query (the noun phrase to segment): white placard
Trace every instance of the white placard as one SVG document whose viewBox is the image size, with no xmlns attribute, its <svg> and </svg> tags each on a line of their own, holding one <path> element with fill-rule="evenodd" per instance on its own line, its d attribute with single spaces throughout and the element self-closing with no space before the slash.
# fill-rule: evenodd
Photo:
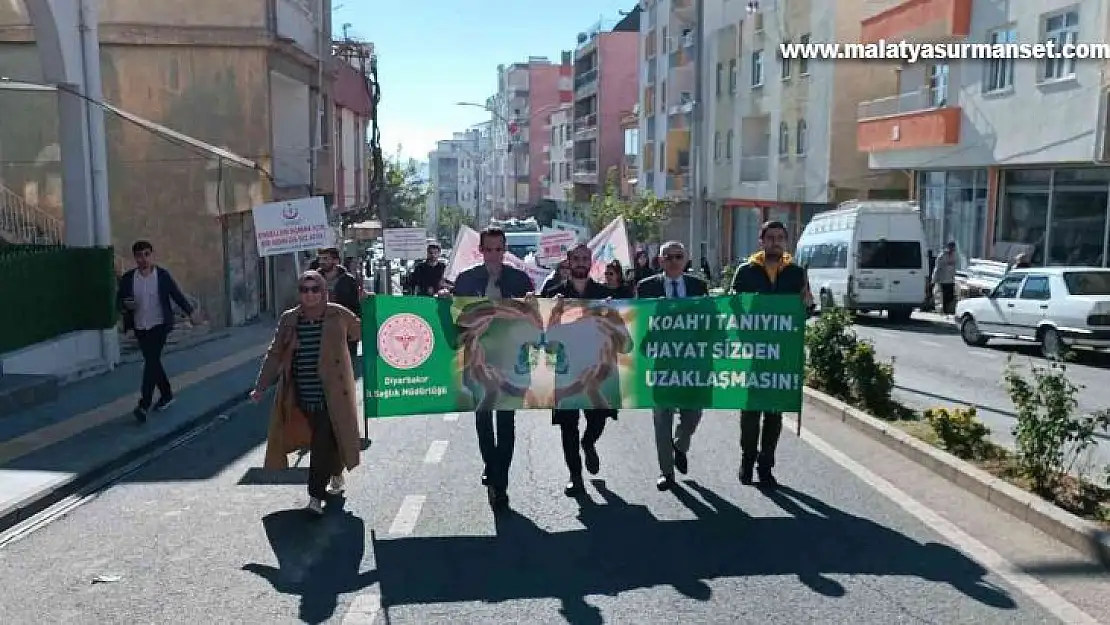
<svg viewBox="0 0 1110 625">
<path fill-rule="evenodd" d="M 256 206 L 252 209 L 259 257 L 265 257 L 335 247 L 335 231 L 329 226 L 324 199 L 321 196 L 269 203 Z"/>
<path fill-rule="evenodd" d="M 558 230 L 548 230 L 541 234 L 538 250 L 536 256 L 537 263 L 544 266 L 552 266 L 564 260 L 568 251 L 578 242 L 578 234 L 572 231 Z"/>
<path fill-rule="evenodd" d="M 426 232 L 423 228 L 389 228 L 384 230 L 384 253 L 386 258 L 408 260 L 417 260 L 425 258 L 427 254 L 428 239 Z"/>
</svg>

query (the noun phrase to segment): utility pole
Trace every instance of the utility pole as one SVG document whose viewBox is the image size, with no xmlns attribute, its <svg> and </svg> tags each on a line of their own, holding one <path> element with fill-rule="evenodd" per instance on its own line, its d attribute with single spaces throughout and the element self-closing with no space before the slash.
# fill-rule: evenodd
<svg viewBox="0 0 1110 625">
<path fill-rule="evenodd" d="M 693 257 L 695 247 L 701 256 L 701 239 L 707 235 L 701 232 L 702 214 L 704 210 L 702 171 L 702 146 L 704 142 L 705 122 L 705 107 L 703 71 L 704 47 L 704 0 L 696 0 L 696 21 L 694 32 L 696 53 L 694 61 L 695 77 L 694 110 L 693 128 L 691 134 L 691 182 L 692 190 L 689 214 L 690 224 L 689 230 L 690 242 L 689 254 Z"/>
</svg>

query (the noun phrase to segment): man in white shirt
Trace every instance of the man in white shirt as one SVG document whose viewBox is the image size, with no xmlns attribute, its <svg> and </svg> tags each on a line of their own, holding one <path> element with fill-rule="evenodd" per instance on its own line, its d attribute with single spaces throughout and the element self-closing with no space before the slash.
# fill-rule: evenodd
<svg viewBox="0 0 1110 625">
<path fill-rule="evenodd" d="M 144 360 L 140 400 L 133 413 L 140 423 L 145 422 L 152 407 L 153 393 L 156 386 L 159 391 L 159 400 L 153 407 L 156 412 L 168 408 L 174 401 L 172 387 L 161 361 L 161 355 L 174 324 L 173 303 L 190 316 L 194 323 L 199 323 L 199 316 L 190 304 L 168 271 L 155 265 L 153 245 L 146 241 L 137 241 L 131 246 L 136 267 L 121 276 L 117 290 L 117 306 L 123 316 L 124 332 L 133 330 Z"/>
</svg>

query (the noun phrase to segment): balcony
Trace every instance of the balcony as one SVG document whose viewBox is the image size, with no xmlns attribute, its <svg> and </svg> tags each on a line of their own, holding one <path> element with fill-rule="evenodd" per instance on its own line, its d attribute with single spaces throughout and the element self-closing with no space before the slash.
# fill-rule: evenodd
<svg viewBox="0 0 1110 625">
<path fill-rule="evenodd" d="M 576 158 L 574 164 L 573 182 L 576 184 L 585 184 L 596 185 L 598 182 L 597 161 L 595 158 Z"/>
<path fill-rule="evenodd" d="M 307 0 L 278 0 L 276 4 L 275 17 L 275 24 L 278 37 L 292 41 L 301 50 L 314 58 L 319 55 L 319 44 L 317 40 L 317 25 L 320 20 L 316 10 L 320 3 L 312 3 Z"/>
<path fill-rule="evenodd" d="M 668 67 L 673 70 L 693 64 L 696 54 L 694 49 L 683 47 L 671 52 L 669 55 Z"/>
<path fill-rule="evenodd" d="M 761 182 L 765 182 L 770 180 L 770 157 L 766 155 L 758 155 L 754 156 L 744 156 L 740 158 L 740 165 L 739 178 L 740 182 L 754 183 Z"/>
<path fill-rule="evenodd" d="M 688 23 L 693 23 L 696 19 L 696 0 L 672 0 L 670 4 L 672 12 L 679 20 Z"/>
<path fill-rule="evenodd" d="M 677 93 L 671 92 L 676 96 L 670 99 L 668 110 L 668 115 L 674 116 L 692 113 L 695 105 L 694 96 L 692 92 L 686 91 Z"/>
<path fill-rule="evenodd" d="M 861 21 L 860 41 L 864 43 L 875 43 L 880 40 L 895 41 L 903 40 L 916 41 L 941 41 L 966 38 L 970 32 L 973 0 L 907 0 Z"/>
<path fill-rule="evenodd" d="M 946 96 L 929 87 L 920 90 L 858 104 L 857 147 L 862 152 L 878 152 L 892 150 L 938 147 L 958 145 L 961 131 L 962 111 L 959 106 L 949 106 Z"/>
<path fill-rule="evenodd" d="M 668 174 L 666 177 L 666 194 L 668 199 L 677 200 L 688 199 L 690 195 L 690 175 L 686 173 Z"/>
<path fill-rule="evenodd" d="M 596 113 L 592 113 L 575 119 L 574 129 L 575 131 L 575 138 L 580 140 L 587 137 L 596 136 L 598 131 L 598 118 Z"/>
<path fill-rule="evenodd" d="M 587 71 L 575 75 L 574 82 L 575 94 L 576 98 L 582 98 L 597 92 L 597 87 L 598 69 L 595 67 Z"/>
<path fill-rule="evenodd" d="M 657 37 L 655 29 L 650 29 L 645 38 L 644 57 L 645 60 L 649 60 L 655 57 L 657 50 Z"/>
</svg>

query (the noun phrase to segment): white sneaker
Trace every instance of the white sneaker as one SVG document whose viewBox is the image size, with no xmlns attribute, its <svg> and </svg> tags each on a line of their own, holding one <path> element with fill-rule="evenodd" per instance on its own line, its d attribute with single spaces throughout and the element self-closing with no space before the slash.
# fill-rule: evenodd
<svg viewBox="0 0 1110 625">
<path fill-rule="evenodd" d="M 318 516 L 322 516 L 324 513 L 323 504 L 321 500 L 316 498 L 310 498 L 310 499 L 305 509 Z"/>
<path fill-rule="evenodd" d="M 331 478 L 327 487 L 328 494 L 333 495 L 337 495 L 342 494 L 345 490 L 345 477 L 341 474 Z"/>
</svg>

